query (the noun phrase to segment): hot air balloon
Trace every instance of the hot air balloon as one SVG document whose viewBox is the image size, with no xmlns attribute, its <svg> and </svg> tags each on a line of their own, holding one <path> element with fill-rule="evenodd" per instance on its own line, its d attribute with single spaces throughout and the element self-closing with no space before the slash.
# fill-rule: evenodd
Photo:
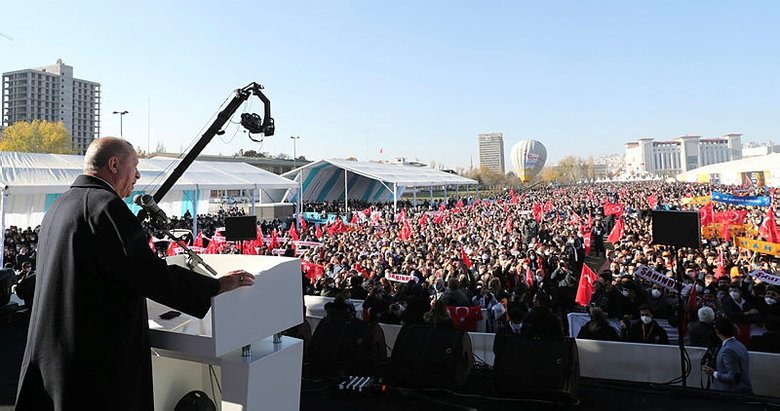
<svg viewBox="0 0 780 411">
<path fill-rule="evenodd" d="M 518 178 L 523 182 L 528 182 L 540 172 L 545 165 L 547 154 L 546 149 L 541 142 L 534 140 L 523 140 L 514 145 L 511 150 L 511 160 Z"/>
</svg>

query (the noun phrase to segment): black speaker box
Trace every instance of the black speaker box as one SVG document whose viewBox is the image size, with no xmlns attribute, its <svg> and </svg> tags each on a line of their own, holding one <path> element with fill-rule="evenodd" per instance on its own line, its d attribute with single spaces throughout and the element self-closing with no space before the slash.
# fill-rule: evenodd
<svg viewBox="0 0 780 411">
<path fill-rule="evenodd" d="M 699 220 L 699 213 L 695 211 L 666 211 L 652 210 L 652 228 L 653 244 L 662 245 L 670 245 L 680 247 L 701 248 L 701 232 Z"/>
<path fill-rule="evenodd" d="M 496 342 L 501 348 L 496 354 L 494 362 L 494 386 L 498 394 L 515 398 L 545 398 L 556 397 L 570 401 L 576 401 L 579 382 L 579 368 L 578 353 L 575 339 L 568 337 L 558 338 L 522 337 L 517 334 L 500 333 L 496 335 Z"/>
<path fill-rule="evenodd" d="M 225 218 L 225 229 L 224 234 L 227 241 L 255 240 L 257 236 L 257 216 L 234 216 Z"/>
<path fill-rule="evenodd" d="M 438 328 L 423 325 L 405 324 L 400 330 L 394 345 L 391 356 L 391 366 L 385 371 L 383 376 L 388 384 L 405 387 L 416 388 L 424 387 L 429 388 L 462 388 L 474 365 L 471 341 L 468 333 L 458 329 Z"/>
<path fill-rule="evenodd" d="M 322 319 L 316 328 L 312 336 L 308 359 L 309 365 L 307 373 L 315 375 L 332 374 L 342 371 L 352 375 L 371 375 L 380 363 L 387 358 L 387 349 L 383 331 L 377 324 L 373 324 L 357 319 L 331 318 L 327 317 Z"/>
</svg>

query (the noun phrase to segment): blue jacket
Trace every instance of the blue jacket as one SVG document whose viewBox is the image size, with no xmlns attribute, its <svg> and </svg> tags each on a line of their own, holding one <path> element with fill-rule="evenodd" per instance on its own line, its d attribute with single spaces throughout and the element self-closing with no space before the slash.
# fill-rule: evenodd
<svg viewBox="0 0 780 411">
<path fill-rule="evenodd" d="M 735 338 L 731 338 L 723 342 L 723 343 L 717 355 L 716 362 L 717 377 L 713 379 L 713 389 L 723 391 L 752 394 L 753 393 L 749 370 L 749 355 L 745 346 Z"/>
</svg>

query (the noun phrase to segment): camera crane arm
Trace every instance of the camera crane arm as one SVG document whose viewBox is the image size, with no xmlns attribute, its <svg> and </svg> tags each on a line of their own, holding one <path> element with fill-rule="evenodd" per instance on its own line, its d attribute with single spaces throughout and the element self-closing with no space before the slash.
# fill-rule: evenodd
<svg viewBox="0 0 780 411">
<path fill-rule="evenodd" d="M 256 114 L 242 113 L 241 124 L 252 134 L 262 133 L 266 136 L 272 136 L 275 130 L 274 121 L 271 115 L 270 101 L 262 92 L 263 86 L 253 81 L 248 85 L 235 91 L 235 95 L 225 108 L 218 114 L 215 120 L 189 152 L 163 183 L 159 189 L 153 196 L 154 202 L 159 203 L 197 157 L 216 135 L 220 134 L 220 130 L 251 95 L 255 95 L 264 103 L 264 116 L 263 120 Z"/>
</svg>

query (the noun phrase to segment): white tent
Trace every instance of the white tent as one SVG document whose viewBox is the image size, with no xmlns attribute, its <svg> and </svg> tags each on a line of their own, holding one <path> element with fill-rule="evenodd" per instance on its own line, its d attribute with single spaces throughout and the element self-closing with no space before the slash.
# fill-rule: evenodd
<svg viewBox="0 0 780 411">
<path fill-rule="evenodd" d="M 25 228 L 40 224 L 47 209 L 58 196 L 67 190 L 75 178 L 82 173 L 84 156 L 10 152 L 0 152 L 0 227 L 14 225 Z M 257 190 L 280 189 L 298 189 L 296 183 L 274 174 L 245 163 L 195 161 L 177 182 L 158 206 L 169 215 L 182 215 L 188 211 L 193 215 L 207 211 L 211 189 L 238 189 Z M 135 192 L 125 201 L 135 213 L 138 209 L 130 202 L 134 195 L 142 193 L 154 193 L 176 166 L 179 160 L 167 158 L 140 159 L 138 168 L 142 178 L 135 185 Z"/>
<path fill-rule="evenodd" d="M 477 185 L 478 181 L 425 167 L 421 167 L 331 159 L 314 162 L 290 171 L 282 175 L 301 184 L 302 201 L 330 201 L 338 199 L 350 199 L 370 202 L 397 201 L 408 188 L 412 188 L 416 199 L 417 188 L 443 187 L 446 193 L 447 187 L 455 186 L 458 191 L 463 186 Z"/>
<path fill-rule="evenodd" d="M 780 153 L 773 153 L 768 155 L 752 157 L 700 167 L 678 175 L 676 180 L 686 182 L 700 182 L 720 184 L 739 185 L 749 182 L 753 184 L 771 186 L 776 187 L 780 185 Z"/>
</svg>

